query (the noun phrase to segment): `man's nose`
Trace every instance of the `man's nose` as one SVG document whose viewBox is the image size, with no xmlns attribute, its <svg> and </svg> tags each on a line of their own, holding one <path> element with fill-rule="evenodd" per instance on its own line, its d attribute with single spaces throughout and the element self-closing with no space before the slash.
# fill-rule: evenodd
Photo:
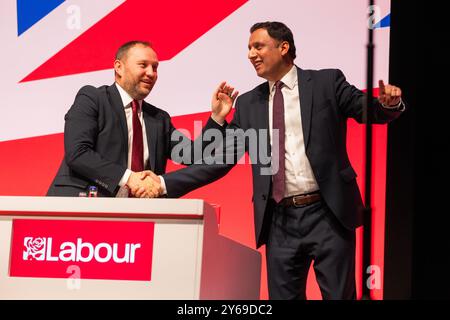
<svg viewBox="0 0 450 320">
<path fill-rule="evenodd" d="M 153 65 L 152 67 L 151 65 L 147 67 L 146 71 L 146 75 L 149 77 L 154 77 L 155 73 L 154 69 L 153 71 Z"/>
<path fill-rule="evenodd" d="M 252 60 L 255 59 L 256 55 L 256 54 L 253 48 L 251 48 L 250 50 L 249 48 L 248 55 L 248 59 Z"/>
</svg>

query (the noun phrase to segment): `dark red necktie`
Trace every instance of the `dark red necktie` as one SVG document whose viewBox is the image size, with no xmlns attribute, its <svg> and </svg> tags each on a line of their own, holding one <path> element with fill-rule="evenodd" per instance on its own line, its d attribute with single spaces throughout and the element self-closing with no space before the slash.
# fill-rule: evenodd
<svg viewBox="0 0 450 320">
<path fill-rule="evenodd" d="M 144 170 L 143 151 L 143 137 L 142 126 L 139 117 L 138 113 L 139 109 L 139 105 L 138 101 L 134 100 L 132 102 L 132 122 L 133 136 L 132 147 L 131 168 L 132 172 L 139 172 Z"/>
<path fill-rule="evenodd" d="M 277 129 L 279 133 L 279 138 L 278 149 L 272 149 L 272 153 L 274 152 L 278 152 L 278 170 L 273 176 L 273 183 L 272 196 L 274 200 L 278 203 L 284 198 L 285 190 L 285 132 L 284 109 L 284 101 L 281 89 L 284 84 L 280 81 L 275 82 L 275 92 L 273 100 L 273 129 L 276 130 Z M 274 143 L 271 144 L 274 146 Z"/>
</svg>

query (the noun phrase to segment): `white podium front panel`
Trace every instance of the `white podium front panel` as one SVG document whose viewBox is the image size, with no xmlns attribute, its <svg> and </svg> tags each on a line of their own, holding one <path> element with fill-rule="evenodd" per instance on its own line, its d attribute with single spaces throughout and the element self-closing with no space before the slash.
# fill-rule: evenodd
<svg viewBox="0 0 450 320">
<path fill-rule="evenodd" d="M 259 295 L 260 256 L 258 252 L 219 235 L 214 209 L 201 200 L 76 198 L 30 197 L 0 197 L 0 299 L 203 299 L 258 299 Z M 83 271 L 89 267 L 81 261 L 71 261 L 63 266 L 68 266 L 67 278 L 58 278 L 35 276 L 12 276 L 11 267 L 12 228 L 14 219 L 31 221 L 30 226 L 49 223 L 59 223 L 64 226 L 70 226 L 71 221 L 93 221 L 101 228 L 104 221 L 107 229 L 111 220 L 115 228 L 125 222 L 133 221 L 154 222 L 153 247 L 151 253 L 151 281 L 111 279 L 112 272 L 105 263 L 105 279 L 83 279 Z M 106 246 L 95 231 L 91 231 L 98 240 L 93 246 Z M 242 262 L 246 263 L 239 268 L 227 269 L 224 265 L 235 266 Z M 103 258 L 108 249 L 102 248 L 97 253 Z M 59 261 L 46 262 L 53 268 Z M 81 279 L 77 279 L 76 270 L 80 270 Z M 69 239 L 60 241 L 74 241 L 73 236 Z M 110 230 L 98 230 L 99 234 Z M 61 233 L 65 234 L 69 237 L 71 231 Z M 220 265 L 213 262 L 222 261 Z M 21 257 L 17 254 L 12 257 Z"/>
</svg>

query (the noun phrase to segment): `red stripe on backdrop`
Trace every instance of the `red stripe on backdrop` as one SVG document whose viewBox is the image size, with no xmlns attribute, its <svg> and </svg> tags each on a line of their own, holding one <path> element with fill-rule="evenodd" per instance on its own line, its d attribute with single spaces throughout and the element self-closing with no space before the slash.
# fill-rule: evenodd
<svg viewBox="0 0 450 320">
<path fill-rule="evenodd" d="M 128 0 L 123 3 L 62 49 L 24 78 L 21 82 L 108 69 L 112 67 L 112 60 L 118 47 L 127 41 L 134 40 L 150 41 L 158 54 L 160 61 L 169 60 L 188 46 L 193 42 L 244 4 L 248 0 L 224 0 L 166 1 L 152 1 Z"/>
<path fill-rule="evenodd" d="M 45 195 L 49 186 L 53 179 L 63 157 L 63 133 L 23 139 L 0 142 L 0 182 L 0 195 L 23 196 L 41 196 Z"/>
<path fill-rule="evenodd" d="M 63 133 L 3 142 L 0 143 L 0 180 L 4 183 L 0 184 L 0 195 L 44 196 L 56 172 L 63 157 Z M 213 204 L 221 205 L 221 216 L 220 233 L 250 247 L 255 247 L 253 216 L 253 209 L 251 200 L 252 192 L 251 169 L 249 165 L 238 165 L 226 176 L 214 183 L 189 193 L 183 198 L 201 198 Z M 373 198 L 373 251 L 372 258 L 373 264 L 380 267 L 382 280 L 384 261 L 384 234 L 387 130 L 386 125 L 375 125 L 374 129 L 373 160 Z M 348 150 L 351 161 L 358 175 L 357 182 L 364 193 L 364 139 L 365 133 L 364 126 L 358 124 L 352 120 L 348 121 Z M 193 133 L 193 121 L 206 121 L 210 113 L 201 113 L 176 117 L 172 118 L 174 125 L 179 128 L 184 128 Z M 320 299 L 321 295 L 313 272 L 310 272 L 307 294 L 309 299 Z M 362 250 L 361 241 L 361 230 L 357 232 L 357 250 L 356 261 L 357 279 L 361 279 L 362 266 L 361 255 Z M 267 288 L 264 247 L 262 248 L 263 262 L 261 277 L 261 299 L 267 299 Z M 377 299 L 382 299 L 382 283 L 380 289 L 372 290 L 372 298 Z M 168 171 L 176 170 L 182 166 L 169 162 Z M 361 297 L 361 282 L 357 280 L 357 287 L 358 297 Z"/>
</svg>

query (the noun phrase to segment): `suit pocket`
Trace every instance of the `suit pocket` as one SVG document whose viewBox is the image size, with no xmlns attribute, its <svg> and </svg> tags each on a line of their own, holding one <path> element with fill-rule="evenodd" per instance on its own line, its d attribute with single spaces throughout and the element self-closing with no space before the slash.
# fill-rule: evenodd
<svg viewBox="0 0 450 320">
<path fill-rule="evenodd" d="M 55 178 L 54 185 L 57 186 L 69 186 L 76 187 L 84 189 L 90 184 L 86 181 L 72 176 L 58 176 Z"/>
<path fill-rule="evenodd" d="M 349 182 L 356 178 L 358 176 L 352 167 L 353 166 L 349 166 L 344 169 L 340 171 L 340 174 L 343 179 L 345 182 Z"/>
</svg>

